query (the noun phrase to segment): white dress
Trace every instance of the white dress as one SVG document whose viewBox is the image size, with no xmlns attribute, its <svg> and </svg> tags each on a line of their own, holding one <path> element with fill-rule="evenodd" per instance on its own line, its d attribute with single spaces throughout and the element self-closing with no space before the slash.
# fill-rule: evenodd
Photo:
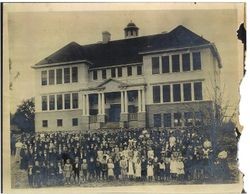
<svg viewBox="0 0 250 194">
<path fill-rule="evenodd" d="M 153 171 L 154 167 L 152 163 L 151 165 L 147 165 L 147 174 L 148 178 L 149 176 L 153 176 Z"/>
<path fill-rule="evenodd" d="M 135 164 L 135 176 L 137 177 L 141 177 L 141 162 L 138 163 L 137 161 Z"/>
<path fill-rule="evenodd" d="M 108 170 L 108 176 L 114 176 L 114 171 L 113 170 L 114 168 L 114 164 L 113 163 L 109 163 L 107 164 Z"/>
<path fill-rule="evenodd" d="M 134 168 L 132 159 L 128 161 L 128 174 L 129 176 L 133 176 L 134 174 Z"/>
</svg>

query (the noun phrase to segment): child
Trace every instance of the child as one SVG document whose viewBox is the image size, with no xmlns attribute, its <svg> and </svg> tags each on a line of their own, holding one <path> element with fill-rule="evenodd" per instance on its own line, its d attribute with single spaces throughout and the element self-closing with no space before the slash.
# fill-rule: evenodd
<svg viewBox="0 0 250 194">
<path fill-rule="evenodd" d="M 120 161 L 121 175 L 121 179 L 124 180 L 126 179 L 127 173 L 127 169 L 128 165 L 127 164 L 127 160 L 126 160 L 124 155 L 123 155 L 121 160 Z"/>
<path fill-rule="evenodd" d="M 68 159 L 67 158 L 66 163 L 64 166 L 64 172 L 65 176 L 66 184 L 70 185 L 70 181 L 72 169 L 72 165 L 70 163 L 70 159 Z"/>
<path fill-rule="evenodd" d="M 58 162 L 57 167 L 57 173 L 56 178 L 57 176 L 57 182 L 59 185 L 63 185 L 63 171 L 62 167 L 61 162 Z"/>
<path fill-rule="evenodd" d="M 35 161 L 35 166 L 33 168 L 33 172 L 32 172 L 34 180 L 33 178 L 34 183 L 33 181 L 34 187 L 38 187 L 38 189 L 41 185 L 40 174 L 41 176 L 41 170 L 39 164 L 39 162 L 37 161 Z"/>
<path fill-rule="evenodd" d="M 106 155 L 104 155 L 102 161 L 101 160 L 101 165 L 102 179 L 105 180 L 107 179 L 107 164 Z"/>
<path fill-rule="evenodd" d="M 134 167 L 133 163 L 134 165 L 132 158 L 129 158 L 128 163 L 128 175 L 130 180 L 132 180 L 134 176 Z"/>
<path fill-rule="evenodd" d="M 89 163 L 88 164 L 89 176 L 89 180 L 92 181 L 94 179 L 95 175 L 95 162 L 93 157 L 91 157 Z"/>
<path fill-rule="evenodd" d="M 160 181 L 164 181 L 165 177 L 165 169 L 166 167 L 164 162 L 162 158 L 158 164 L 159 168 L 159 171 Z"/>
<path fill-rule="evenodd" d="M 147 169 L 147 173 L 148 181 L 152 181 L 153 180 L 154 170 L 154 166 L 152 161 L 150 159 L 148 162 Z"/>
<path fill-rule="evenodd" d="M 86 182 L 87 180 L 87 173 L 88 167 L 86 158 L 85 160 L 84 158 L 81 165 L 82 177 L 83 182 Z"/>
<path fill-rule="evenodd" d="M 137 158 L 136 162 L 135 163 L 135 176 L 137 181 L 139 181 L 141 178 L 141 162 L 140 158 Z"/>
<path fill-rule="evenodd" d="M 113 180 L 114 176 L 114 166 L 113 162 L 111 158 L 109 158 L 107 163 L 108 173 L 108 178 L 111 182 Z"/>
<path fill-rule="evenodd" d="M 96 172 L 96 179 L 99 180 L 101 179 L 101 164 L 98 158 L 96 161 L 95 174 Z"/>
<path fill-rule="evenodd" d="M 48 170 L 49 185 L 55 185 L 56 181 L 56 167 L 55 169 L 54 164 L 55 163 L 51 162 Z"/>
<path fill-rule="evenodd" d="M 33 173 L 32 175 L 33 165 L 31 164 L 29 164 L 28 169 L 28 178 L 29 186 L 32 187 L 33 187 Z"/>
<path fill-rule="evenodd" d="M 74 178 L 75 184 L 79 184 L 80 182 L 79 178 L 80 170 L 80 165 L 79 158 L 77 157 L 75 157 L 75 161 L 73 165 Z"/>
</svg>

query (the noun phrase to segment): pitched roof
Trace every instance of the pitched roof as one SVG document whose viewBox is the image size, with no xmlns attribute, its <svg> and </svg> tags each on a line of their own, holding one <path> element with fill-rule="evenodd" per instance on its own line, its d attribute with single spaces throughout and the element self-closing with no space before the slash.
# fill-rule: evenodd
<svg viewBox="0 0 250 194">
<path fill-rule="evenodd" d="M 168 33 L 163 33 L 159 34 L 126 39 L 111 41 L 107 43 L 99 43 L 87 45 L 82 46 L 74 42 L 72 42 L 67 45 L 41 61 L 35 65 L 36 67 L 50 64 L 55 63 L 60 63 L 84 60 L 90 61 L 93 65 L 89 66 L 92 68 L 107 66 L 126 64 L 142 62 L 142 57 L 139 53 L 143 52 L 166 49 L 187 47 L 198 46 L 209 44 L 210 42 L 181 25 L 180 25 Z"/>
</svg>

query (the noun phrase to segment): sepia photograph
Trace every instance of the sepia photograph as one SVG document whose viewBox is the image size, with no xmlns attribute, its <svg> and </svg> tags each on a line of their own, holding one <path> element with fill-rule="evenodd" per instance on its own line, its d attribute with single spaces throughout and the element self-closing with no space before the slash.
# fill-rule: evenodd
<svg viewBox="0 0 250 194">
<path fill-rule="evenodd" d="M 4 149 L 3 156 L 7 161 L 4 165 L 4 188 L 7 193 L 46 193 L 57 192 L 113 193 L 117 192 L 132 193 L 227 193 L 244 193 L 241 173 L 238 168 L 237 145 L 243 128 L 239 122 L 240 83 L 244 75 L 245 24 L 244 3 L 82 3 L 4 3 L 4 70 L 7 101 L 4 110 L 8 118 L 4 122 L 6 127 L 4 131 Z"/>
</svg>

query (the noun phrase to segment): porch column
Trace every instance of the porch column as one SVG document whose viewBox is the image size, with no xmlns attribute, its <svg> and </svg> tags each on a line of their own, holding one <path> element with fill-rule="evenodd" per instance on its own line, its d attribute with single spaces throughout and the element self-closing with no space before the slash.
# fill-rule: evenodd
<svg viewBox="0 0 250 194">
<path fill-rule="evenodd" d="M 128 103 L 127 94 L 127 90 L 123 91 L 125 92 L 125 107 L 124 110 L 125 108 L 125 113 L 128 113 Z"/>
<path fill-rule="evenodd" d="M 121 113 L 124 113 L 124 91 L 121 91 Z"/>
<path fill-rule="evenodd" d="M 105 112 L 105 93 L 102 93 L 102 99 L 101 97 L 102 101 L 101 99 L 102 103 L 102 113 L 104 116 Z"/>
<path fill-rule="evenodd" d="M 98 115 L 101 115 L 102 114 L 101 105 L 101 93 L 98 93 Z"/>
<path fill-rule="evenodd" d="M 139 88 L 138 93 L 138 112 L 141 112 L 142 111 L 141 106 L 141 90 Z"/>
<path fill-rule="evenodd" d="M 89 116 L 89 94 L 86 94 L 86 115 Z"/>
<path fill-rule="evenodd" d="M 86 97 L 84 93 L 82 96 L 82 115 L 85 116 L 86 114 Z"/>
<path fill-rule="evenodd" d="M 142 92 L 142 112 L 145 112 L 146 108 L 145 110 L 145 90 L 143 87 Z"/>
</svg>

